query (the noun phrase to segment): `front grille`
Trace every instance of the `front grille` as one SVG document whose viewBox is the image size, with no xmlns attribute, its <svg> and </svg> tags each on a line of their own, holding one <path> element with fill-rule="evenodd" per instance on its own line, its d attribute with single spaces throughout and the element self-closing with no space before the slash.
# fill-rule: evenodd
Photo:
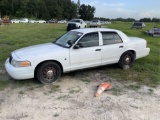
<svg viewBox="0 0 160 120">
<path fill-rule="evenodd" d="M 9 62 L 11 65 L 12 58 L 13 60 L 12 54 L 9 58 Z"/>
<path fill-rule="evenodd" d="M 76 24 L 69 23 L 68 26 L 68 27 L 75 28 L 76 28 Z"/>
</svg>

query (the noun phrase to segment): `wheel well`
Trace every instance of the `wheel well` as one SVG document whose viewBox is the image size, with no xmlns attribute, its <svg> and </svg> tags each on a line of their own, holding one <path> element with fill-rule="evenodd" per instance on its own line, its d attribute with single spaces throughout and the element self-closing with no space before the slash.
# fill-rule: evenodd
<svg viewBox="0 0 160 120">
<path fill-rule="evenodd" d="M 134 60 L 136 57 L 136 52 L 133 50 L 127 50 L 129 51 L 125 51 L 121 56 L 125 53 L 128 52 L 132 52 L 134 56 Z M 121 60 L 121 57 L 120 58 Z"/>
<path fill-rule="evenodd" d="M 60 67 L 62 71 L 63 74 L 63 69 L 62 65 L 59 61 L 53 60 L 46 60 L 48 61 L 44 61 L 38 64 L 35 69 L 34 72 L 34 77 L 39 66 L 45 62 L 49 62 L 49 61 L 57 63 Z"/>
</svg>

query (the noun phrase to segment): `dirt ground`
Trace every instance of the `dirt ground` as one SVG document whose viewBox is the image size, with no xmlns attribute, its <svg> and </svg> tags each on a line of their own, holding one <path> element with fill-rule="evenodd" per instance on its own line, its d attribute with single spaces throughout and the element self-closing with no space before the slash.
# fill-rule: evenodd
<svg viewBox="0 0 160 120">
<path fill-rule="evenodd" d="M 41 85 L 39 84 L 32 86 L 33 85 L 17 87 L 10 86 L 1 91 L 0 92 L 0 120 L 160 120 L 160 87 L 155 88 L 151 88 L 146 86 L 139 86 L 135 83 L 130 81 L 126 83 L 118 80 L 107 77 L 103 78 L 100 77 L 100 73 L 95 73 L 88 76 L 91 80 L 83 79 L 79 77 L 74 76 L 74 77 L 68 74 L 61 77 L 59 81 L 54 84 L 50 85 Z M 111 90 L 103 92 L 100 96 L 96 97 L 94 95 L 97 89 L 97 85 L 98 85 L 103 81 L 108 81 L 111 80 L 113 85 Z"/>
</svg>

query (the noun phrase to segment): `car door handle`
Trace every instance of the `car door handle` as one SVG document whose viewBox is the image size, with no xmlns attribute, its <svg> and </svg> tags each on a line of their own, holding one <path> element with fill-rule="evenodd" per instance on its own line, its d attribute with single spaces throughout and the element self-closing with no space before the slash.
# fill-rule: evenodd
<svg viewBox="0 0 160 120">
<path fill-rule="evenodd" d="M 94 51 L 101 51 L 101 49 L 97 49 Z"/>
<path fill-rule="evenodd" d="M 119 46 L 119 48 L 123 48 L 125 46 Z"/>
</svg>

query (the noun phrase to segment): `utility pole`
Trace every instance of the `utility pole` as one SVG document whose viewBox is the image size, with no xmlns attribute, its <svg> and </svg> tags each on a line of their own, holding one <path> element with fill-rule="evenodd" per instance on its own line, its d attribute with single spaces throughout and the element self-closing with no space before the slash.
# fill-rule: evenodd
<svg viewBox="0 0 160 120">
<path fill-rule="evenodd" d="M 77 5 L 77 17 L 80 18 L 79 12 L 80 6 L 80 0 L 78 0 Z"/>
</svg>

